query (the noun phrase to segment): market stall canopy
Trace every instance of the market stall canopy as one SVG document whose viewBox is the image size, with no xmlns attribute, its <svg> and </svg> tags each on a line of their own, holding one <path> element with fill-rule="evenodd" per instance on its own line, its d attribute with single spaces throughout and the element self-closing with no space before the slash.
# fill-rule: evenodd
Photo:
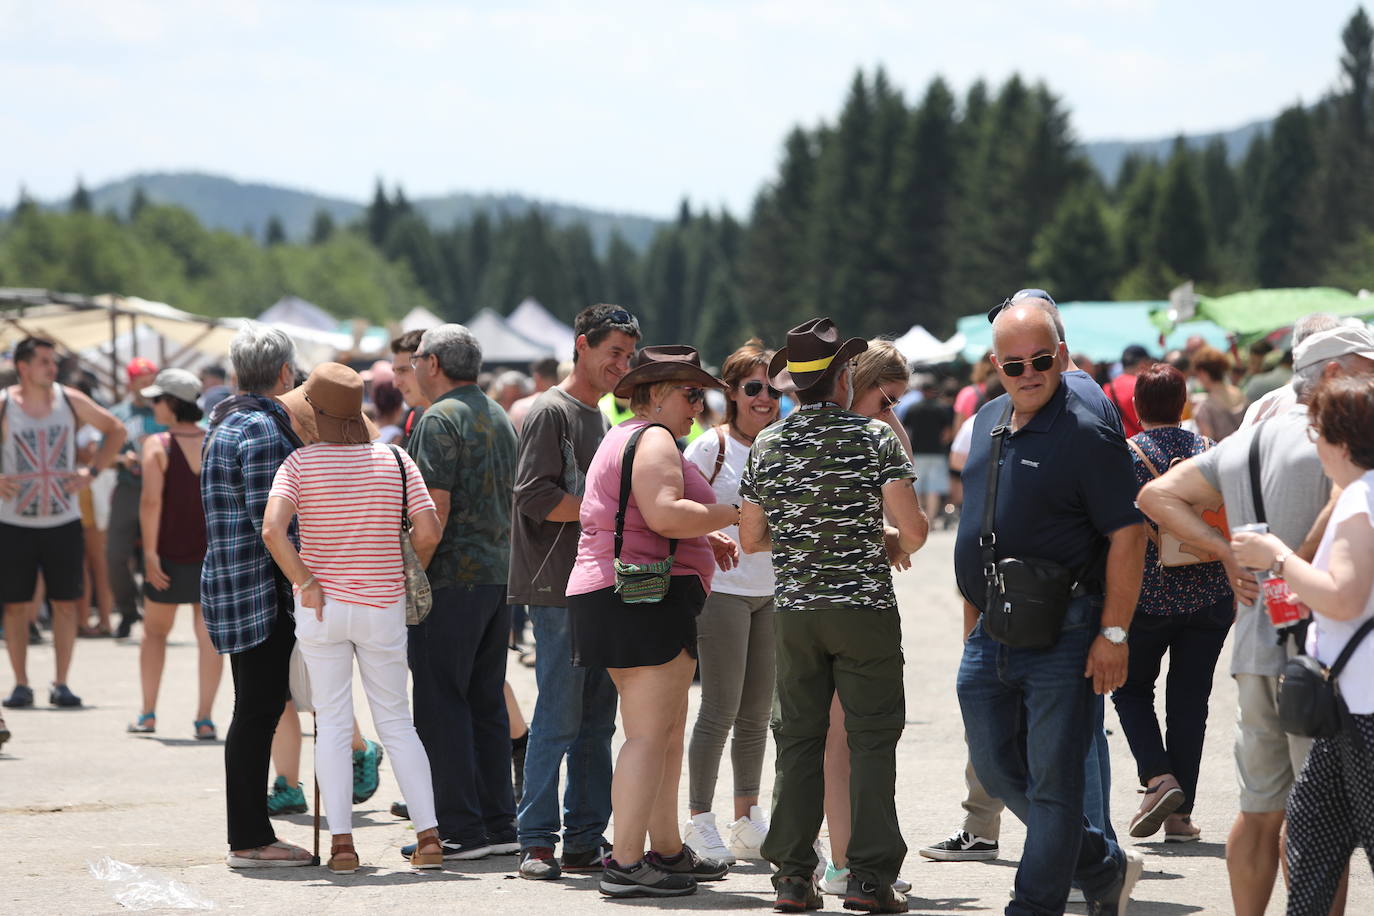
<svg viewBox="0 0 1374 916">
<path fill-rule="evenodd" d="M 555 357 L 561 360 L 571 360 L 574 354 L 576 335 L 575 330 L 557 318 L 545 307 L 534 298 L 526 298 L 505 318 L 508 326 L 529 339 L 551 347 Z"/>
<path fill-rule="evenodd" d="M 1191 321 L 1164 335 L 1151 318 L 1152 313 L 1168 307 L 1164 301 L 1142 301 L 1138 302 L 1080 302 L 1060 303 L 1059 308 L 1065 327 L 1066 342 L 1070 353 L 1083 353 L 1095 361 L 1117 361 L 1127 345 L 1140 344 L 1157 357 L 1169 349 L 1181 348 L 1190 336 L 1199 335 L 1213 346 L 1224 349 L 1228 346 L 1227 330 L 1208 320 Z M 984 312 L 958 320 L 958 331 L 965 336 L 963 355 L 971 362 L 991 348 L 992 328 Z"/>
<path fill-rule="evenodd" d="M 505 364 L 523 366 L 534 361 L 555 354 L 552 347 L 530 339 L 509 326 L 503 317 L 491 309 L 485 307 L 464 324 L 481 345 L 484 364 Z"/>
<path fill-rule="evenodd" d="M 442 319 L 424 307 L 418 306 L 408 312 L 400 322 L 400 329 L 404 333 L 416 330 L 424 331 L 444 323 Z"/>
<path fill-rule="evenodd" d="M 1241 338 L 1251 338 L 1290 326 L 1305 315 L 1317 312 L 1325 312 L 1340 317 L 1374 315 L 1374 298 L 1365 293 L 1358 296 L 1343 290 L 1326 287 L 1263 289 L 1240 292 L 1220 297 L 1197 296 L 1196 316 L 1221 327 Z M 1170 329 L 1171 317 L 1166 303 L 1160 303 L 1152 317 L 1160 329 Z M 1198 322 L 1188 321 L 1177 326 L 1191 333 Z"/>
<path fill-rule="evenodd" d="M 913 326 L 909 331 L 892 341 L 897 350 L 904 356 L 909 364 L 935 365 L 952 361 L 958 357 L 965 344 L 963 336 L 957 333 L 947 341 L 941 341 L 919 324 Z"/>
<path fill-rule="evenodd" d="M 262 323 L 310 328 L 319 331 L 336 331 L 340 320 L 317 305 L 295 296 L 288 295 L 281 298 L 258 316 L 257 320 Z"/>
</svg>

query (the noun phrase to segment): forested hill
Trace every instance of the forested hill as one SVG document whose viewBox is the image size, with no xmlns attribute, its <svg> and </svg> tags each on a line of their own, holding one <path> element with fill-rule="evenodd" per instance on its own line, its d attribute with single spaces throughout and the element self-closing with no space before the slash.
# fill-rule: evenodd
<svg viewBox="0 0 1374 916">
<path fill-rule="evenodd" d="M 1084 154 L 1104 180 L 1113 184 L 1117 182 L 1122 166 L 1128 157 L 1134 155 L 1163 161 L 1169 157 L 1177 138 L 1168 137 L 1151 140 L 1100 140 L 1083 144 Z M 1268 132 L 1274 119 L 1265 119 L 1252 122 L 1233 129 L 1203 134 L 1183 135 L 1184 142 L 1189 148 L 1201 151 L 1219 139 L 1232 161 L 1239 160 L 1255 138 Z"/>
<path fill-rule="evenodd" d="M 276 216 L 290 240 L 307 240 L 317 213 L 324 210 L 339 224 L 353 223 L 362 213 L 366 203 L 262 183 L 242 182 L 222 176 L 193 172 L 140 173 L 89 189 L 94 210 L 127 213 L 136 189 L 141 188 L 151 202 L 180 206 L 192 213 L 208 228 L 248 233 L 262 239 L 269 221 Z M 635 250 L 646 250 L 662 222 L 648 217 L 616 213 L 534 199 L 515 194 L 484 194 L 456 192 L 440 196 L 420 197 L 409 202 L 436 229 L 469 222 L 480 211 L 492 217 L 522 216 L 536 207 L 556 226 L 585 225 L 599 253 L 606 253 L 612 234 L 618 232 Z M 51 206 L 66 207 L 67 200 L 51 201 Z"/>
</svg>

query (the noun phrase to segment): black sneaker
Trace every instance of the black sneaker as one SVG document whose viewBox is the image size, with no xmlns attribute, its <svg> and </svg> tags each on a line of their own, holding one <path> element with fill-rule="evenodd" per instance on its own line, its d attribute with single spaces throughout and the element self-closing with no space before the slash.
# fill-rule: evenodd
<svg viewBox="0 0 1374 916">
<path fill-rule="evenodd" d="M 918 853 L 927 858 L 939 861 L 967 861 L 992 860 L 998 858 L 999 850 L 998 841 L 972 835 L 961 829 L 943 841 L 921 848 Z"/>
<path fill-rule="evenodd" d="M 81 698 L 72 693 L 66 684 L 53 684 L 49 696 L 49 701 L 52 706 L 63 708 L 78 708 L 82 706 Z"/>
<path fill-rule="evenodd" d="M 395 801 L 391 803 L 390 812 L 393 816 L 404 819 L 409 819 L 408 808 L 407 804 L 402 801 Z"/>
<path fill-rule="evenodd" d="M 639 896 L 662 897 L 686 896 L 696 892 L 697 886 L 696 880 L 688 874 L 664 872 L 644 859 L 629 866 L 621 866 L 612 859 L 607 859 L 599 884 L 600 893 L 613 897 L 635 897 Z"/>
<path fill-rule="evenodd" d="M 34 697 L 32 688 L 26 685 L 16 685 L 8 698 L 3 701 L 2 705 L 6 708 L 31 708 L 34 704 Z"/>
<path fill-rule="evenodd" d="M 445 839 L 441 839 L 444 860 L 473 860 L 483 858 L 490 854 L 490 847 L 484 843 L 480 845 L 465 845 Z M 405 845 L 401 849 L 402 856 L 408 860 L 418 850 L 418 842 Z"/>
<path fill-rule="evenodd" d="M 516 831 L 510 830 L 509 832 L 494 835 L 488 834 L 487 843 L 490 855 L 513 855 L 521 852 L 521 848 Z"/>
<path fill-rule="evenodd" d="M 691 847 L 684 845 L 680 853 L 673 857 L 665 857 L 652 850 L 646 853 L 645 860 L 655 867 L 667 873 L 690 875 L 698 881 L 711 881 L 723 879 L 729 871 L 730 865 L 721 859 L 701 857 Z"/>
<path fill-rule="evenodd" d="M 795 876 L 782 876 L 775 879 L 776 893 L 775 912 L 786 913 L 795 913 L 819 909 L 824 905 L 822 898 L 813 878 L 806 878 Z"/>
<path fill-rule="evenodd" d="M 543 846 L 525 848 L 521 853 L 521 860 L 518 871 L 520 877 L 533 880 L 553 880 L 561 877 L 561 868 L 552 848 Z"/>
<path fill-rule="evenodd" d="M 598 845 L 595 849 L 576 852 L 569 852 L 565 850 L 562 856 L 562 870 L 571 873 L 593 872 L 603 870 L 610 858 L 610 851 L 605 845 Z"/>
<path fill-rule="evenodd" d="M 845 909 L 874 913 L 899 913 L 906 912 L 908 908 L 906 895 L 898 896 L 890 885 L 867 880 L 851 874 L 845 895 L 843 905 Z"/>
</svg>

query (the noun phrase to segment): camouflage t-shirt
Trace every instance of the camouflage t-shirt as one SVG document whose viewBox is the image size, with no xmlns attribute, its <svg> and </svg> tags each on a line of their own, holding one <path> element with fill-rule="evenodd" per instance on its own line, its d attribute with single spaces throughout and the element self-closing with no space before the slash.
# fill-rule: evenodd
<svg viewBox="0 0 1374 916">
<path fill-rule="evenodd" d="M 473 384 L 459 386 L 439 398 L 426 410 L 412 433 L 408 449 L 430 489 L 450 492 L 450 508 L 442 538 L 427 571 L 432 588 L 497 584 L 506 585 L 509 565 L 512 493 L 516 463 L 516 434 L 504 411 Z"/>
<path fill-rule="evenodd" d="M 893 430 L 886 424 L 849 411 L 826 408 L 798 410 L 761 432 L 754 442 L 740 486 L 741 497 L 763 508 L 770 528 L 773 563 L 777 579 L 776 604 L 779 611 L 842 608 L 895 609 L 896 601 L 883 538 L 882 486 L 896 480 L 915 478 L 913 468 Z"/>
</svg>

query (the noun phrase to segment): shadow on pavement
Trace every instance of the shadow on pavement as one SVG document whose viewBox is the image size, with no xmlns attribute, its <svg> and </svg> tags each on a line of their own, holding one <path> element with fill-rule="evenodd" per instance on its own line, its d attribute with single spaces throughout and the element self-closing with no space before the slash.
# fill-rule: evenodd
<svg viewBox="0 0 1374 916">
<path fill-rule="evenodd" d="M 1150 854 L 1169 857 L 1200 857 L 1225 858 L 1225 844 L 1214 842 L 1200 842 L 1184 844 L 1162 843 L 1138 844 L 1137 848 Z"/>
<path fill-rule="evenodd" d="M 372 866 L 361 866 L 354 875 L 334 875 L 323 866 L 305 866 L 300 867 L 249 869 L 235 869 L 237 876 L 251 879 L 322 887 L 333 886 L 391 886 L 404 885 L 422 881 L 475 881 L 478 876 L 448 871 L 435 871 L 387 870 Z"/>
</svg>

